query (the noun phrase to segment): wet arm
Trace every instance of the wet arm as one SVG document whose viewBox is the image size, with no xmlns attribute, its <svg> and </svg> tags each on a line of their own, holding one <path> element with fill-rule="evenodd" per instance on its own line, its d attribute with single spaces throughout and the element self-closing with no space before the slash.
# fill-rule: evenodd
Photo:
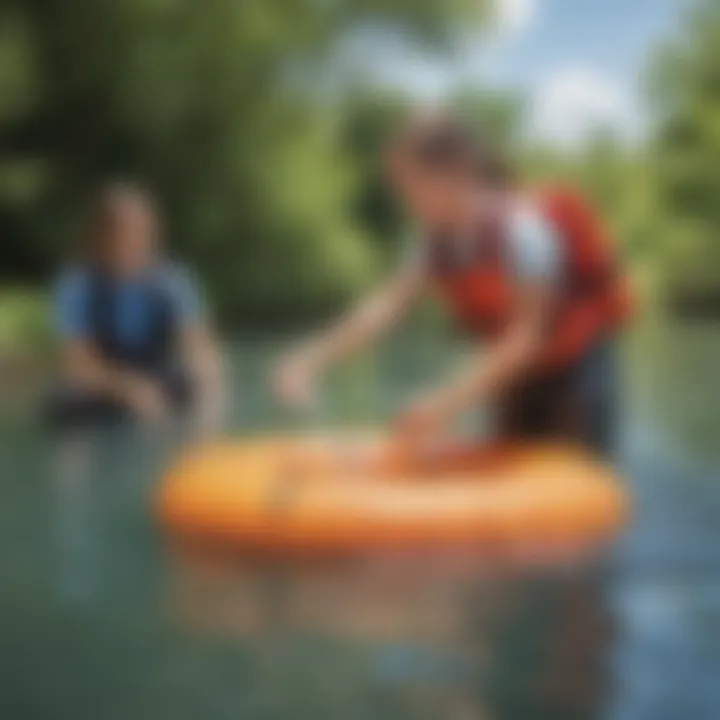
<svg viewBox="0 0 720 720">
<path fill-rule="evenodd" d="M 357 352 L 389 331 L 407 312 L 417 299 L 421 291 L 423 283 L 420 273 L 409 270 L 401 270 L 367 299 L 351 310 L 334 325 L 310 340 L 300 347 L 298 352 L 316 367 L 327 367 Z"/>
<path fill-rule="evenodd" d="M 473 355 L 467 366 L 444 388 L 439 391 L 437 402 L 445 415 L 452 416 L 481 402 L 486 402 L 494 399 L 523 377 L 536 362 L 543 350 L 546 332 L 554 301 L 554 291 L 545 285 L 535 285 L 523 289 L 515 318 L 503 335 L 486 350 Z"/>
</svg>

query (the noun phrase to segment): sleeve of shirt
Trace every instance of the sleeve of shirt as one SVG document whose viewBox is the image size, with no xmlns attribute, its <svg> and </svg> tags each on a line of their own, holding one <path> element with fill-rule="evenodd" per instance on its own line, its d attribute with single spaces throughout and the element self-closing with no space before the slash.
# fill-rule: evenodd
<svg viewBox="0 0 720 720">
<path fill-rule="evenodd" d="M 55 331 L 62 340 L 72 340 L 84 337 L 88 331 L 88 286 L 86 276 L 79 270 L 70 270 L 62 273 L 56 281 L 53 292 L 53 318 Z"/>
<path fill-rule="evenodd" d="M 511 263 L 516 277 L 522 282 L 532 283 L 536 282 L 554 284 L 560 282 L 562 271 L 562 259 L 559 239 L 554 229 L 538 214 L 524 210 L 518 214 L 513 223 L 510 238 Z"/>
<path fill-rule="evenodd" d="M 186 268 L 175 266 L 168 270 L 166 277 L 167 289 L 172 307 L 181 325 L 190 325 L 202 321 L 205 316 L 205 305 L 197 286 L 191 274 Z"/>
</svg>

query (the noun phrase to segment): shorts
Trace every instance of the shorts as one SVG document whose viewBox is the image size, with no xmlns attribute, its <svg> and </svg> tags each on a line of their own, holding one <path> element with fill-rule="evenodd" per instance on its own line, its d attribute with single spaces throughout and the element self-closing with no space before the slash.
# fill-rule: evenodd
<svg viewBox="0 0 720 720">
<path fill-rule="evenodd" d="M 498 408 L 500 437 L 516 439 L 558 439 L 582 443 L 603 456 L 612 456 L 616 442 L 617 408 L 619 397 L 617 361 L 615 342 L 604 340 L 596 345 L 573 365 L 548 375 L 521 383 L 502 399 Z"/>
<path fill-rule="evenodd" d="M 50 396 L 46 402 L 44 414 L 47 424 L 56 429 L 78 429 L 119 424 L 133 420 L 132 411 L 118 399 L 92 392 L 88 390 L 67 385 L 63 385 L 51 392 Z M 194 394 L 192 382 L 187 373 L 175 370 L 171 370 L 154 375 L 164 389 L 169 403 L 178 414 L 182 413 L 190 407 Z"/>
</svg>

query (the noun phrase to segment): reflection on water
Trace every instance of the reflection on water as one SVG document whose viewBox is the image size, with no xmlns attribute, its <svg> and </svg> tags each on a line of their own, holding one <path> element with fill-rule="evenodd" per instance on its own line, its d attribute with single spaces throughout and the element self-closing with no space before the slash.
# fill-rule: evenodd
<svg viewBox="0 0 720 720">
<path fill-rule="evenodd" d="M 534 709 L 542 708 L 554 716 L 590 717 L 606 684 L 604 661 L 611 635 L 610 622 L 604 608 L 599 568 L 548 573 L 508 571 L 507 567 L 490 567 L 476 558 L 449 556 L 424 557 L 367 558 L 329 566 L 263 566 L 235 560 L 192 556 L 178 552 L 168 596 L 170 613 L 177 625 L 203 636 L 259 643 L 266 653 L 271 646 L 278 670 L 303 642 L 323 640 L 341 654 L 315 658 L 314 672 L 319 697 L 329 679 L 353 666 L 365 703 L 393 699 L 394 716 L 442 718 L 531 717 Z M 278 676 L 277 687 L 286 687 L 292 679 Z"/>
<path fill-rule="evenodd" d="M 715 680 L 720 656 L 720 485 L 720 461 L 716 445 L 720 403 L 712 403 L 713 369 L 720 358 L 720 345 L 711 330 L 650 328 L 630 347 L 631 383 L 623 463 L 636 497 L 636 519 L 607 562 L 549 568 L 500 565 L 486 558 L 441 554 L 373 556 L 335 564 L 275 564 L 203 554 L 170 544 L 155 529 L 148 500 L 160 469 L 177 443 L 171 435 L 126 432 L 54 442 L 29 429 L 6 427 L 0 436 L 0 678 L 0 716 L 11 718 L 356 718 L 488 718 L 519 720 L 607 717 L 616 720 L 717 718 L 720 688 Z M 319 421 L 367 422 L 387 414 L 400 397 L 448 361 L 433 342 L 405 342 L 336 376 L 323 418 L 281 418 L 263 390 L 268 347 L 241 342 L 235 349 L 242 396 L 235 424 L 238 431 Z"/>
<path fill-rule="evenodd" d="M 131 548 L 144 554 L 147 541 L 146 513 L 150 508 L 138 508 L 149 496 L 156 478 L 162 470 L 164 460 L 177 444 L 170 433 L 157 431 L 148 433 L 126 428 L 111 432 L 69 437 L 52 442 L 48 449 L 51 514 L 50 524 L 51 566 L 58 598 L 70 602 L 90 602 L 99 597 L 120 572 L 132 572 L 137 559 Z"/>
</svg>

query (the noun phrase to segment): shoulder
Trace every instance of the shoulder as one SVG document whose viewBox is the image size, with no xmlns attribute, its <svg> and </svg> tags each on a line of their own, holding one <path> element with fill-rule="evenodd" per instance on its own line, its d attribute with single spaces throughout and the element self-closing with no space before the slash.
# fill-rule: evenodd
<svg viewBox="0 0 720 720">
<path fill-rule="evenodd" d="M 201 306 L 200 295 L 197 284 L 191 271 L 183 263 L 167 261 L 161 264 L 155 272 L 155 282 L 179 314 L 189 316 L 194 316 L 200 313 Z"/>
<path fill-rule="evenodd" d="M 156 269 L 154 275 L 155 280 L 161 288 L 172 293 L 183 290 L 189 287 L 194 289 L 195 281 L 192 274 L 186 265 L 182 263 L 174 261 L 167 261 L 160 264 Z"/>
<path fill-rule="evenodd" d="M 56 277 L 53 290 L 53 306 L 54 324 L 61 337 L 70 338 L 81 336 L 87 331 L 88 313 L 91 306 L 91 274 L 88 269 L 81 266 L 73 266 L 61 270 Z"/>
<path fill-rule="evenodd" d="M 81 265 L 73 265 L 62 268 L 55 277 L 53 286 L 54 294 L 57 299 L 61 301 L 65 299 L 72 298 L 76 299 L 83 296 L 87 293 L 91 283 L 91 274 L 87 268 Z"/>
</svg>

